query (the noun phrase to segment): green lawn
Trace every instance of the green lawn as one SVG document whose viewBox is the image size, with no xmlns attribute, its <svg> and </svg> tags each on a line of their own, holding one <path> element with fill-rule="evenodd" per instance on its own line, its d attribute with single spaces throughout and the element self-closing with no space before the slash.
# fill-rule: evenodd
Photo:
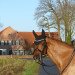
<svg viewBox="0 0 75 75">
<path fill-rule="evenodd" d="M 23 75 L 38 75 L 39 71 L 39 63 L 38 65 L 35 61 L 31 60 L 27 60 L 29 61 L 26 61 L 25 68 L 25 72 L 24 70 Z"/>
<path fill-rule="evenodd" d="M 9 58 L 0 58 L 0 75 L 38 75 L 39 71 L 39 64 L 38 64 L 33 60 L 25 60 L 19 59 L 15 58 L 17 59 Z"/>
</svg>

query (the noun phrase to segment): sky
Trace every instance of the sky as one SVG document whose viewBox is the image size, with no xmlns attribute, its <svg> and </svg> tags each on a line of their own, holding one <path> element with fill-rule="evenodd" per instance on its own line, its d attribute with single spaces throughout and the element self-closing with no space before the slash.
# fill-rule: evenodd
<svg viewBox="0 0 75 75">
<path fill-rule="evenodd" d="M 4 27 L 0 27 L 0 31 L 1 30 L 9 26 L 10 26 L 14 29 L 18 31 L 28 31 L 26 32 L 30 31 L 29 32 L 33 30 L 38 31 L 39 31 L 39 28 L 37 27 L 36 20 L 34 20 L 34 14 L 39 2 L 39 0 L 0 0 L 0 22 L 3 26 Z"/>
</svg>

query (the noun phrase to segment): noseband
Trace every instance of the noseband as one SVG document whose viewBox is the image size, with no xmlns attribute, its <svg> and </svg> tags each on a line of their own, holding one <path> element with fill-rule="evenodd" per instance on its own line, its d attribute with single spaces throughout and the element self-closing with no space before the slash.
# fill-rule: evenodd
<svg viewBox="0 0 75 75">
<path fill-rule="evenodd" d="M 46 39 L 42 39 L 40 40 L 36 40 L 34 41 L 35 45 L 39 45 L 40 43 L 44 41 L 42 49 L 37 48 L 34 50 L 39 50 L 37 51 L 41 52 L 41 55 L 44 55 L 44 51 L 46 48 L 46 54 L 47 52 L 47 46 Z"/>
</svg>

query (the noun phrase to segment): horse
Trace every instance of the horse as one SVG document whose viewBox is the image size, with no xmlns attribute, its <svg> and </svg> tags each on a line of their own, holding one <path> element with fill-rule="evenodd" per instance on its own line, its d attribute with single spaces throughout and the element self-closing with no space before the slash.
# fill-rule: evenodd
<svg viewBox="0 0 75 75">
<path fill-rule="evenodd" d="M 41 35 L 37 35 L 35 31 L 33 29 L 33 34 L 35 38 L 34 42 L 35 46 L 35 48 L 33 54 L 33 58 L 35 59 L 39 59 L 39 58 L 43 56 L 41 55 L 45 55 L 48 56 L 51 60 L 52 58 L 52 60 L 59 70 L 60 74 L 61 75 L 75 75 L 75 48 L 74 50 L 73 46 L 66 44 L 66 43 L 56 39 L 48 37 L 45 35 L 45 32 L 42 28 L 42 32 Z"/>
</svg>

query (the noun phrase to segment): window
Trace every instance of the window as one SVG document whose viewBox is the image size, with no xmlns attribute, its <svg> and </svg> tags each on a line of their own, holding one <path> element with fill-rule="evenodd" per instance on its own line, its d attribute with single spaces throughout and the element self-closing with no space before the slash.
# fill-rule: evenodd
<svg viewBox="0 0 75 75">
<path fill-rule="evenodd" d="M 19 41 L 19 46 L 20 44 L 20 39 Z"/>
<path fill-rule="evenodd" d="M 7 39 L 7 45 L 9 45 L 9 41 Z"/>
<path fill-rule="evenodd" d="M 16 41 L 16 45 L 17 45 L 21 44 L 19 42 L 21 41 L 17 40 Z"/>
<path fill-rule="evenodd" d="M 14 40 L 12 40 L 12 45 L 16 45 L 16 41 Z"/>
<path fill-rule="evenodd" d="M 14 50 L 13 53 L 15 55 L 19 55 L 19 50 Z"/>
<path fill-rule="evenodd" d="M 19 56 L 20 55 L 24 55 L 24 51 L 20 50 Z"/>
<path fill-rule="evenodd" d="M 7 45 L 7 41 L 4 41 L 4 45 Z"/>
<path fill-rule="evenodd" d="M 1 44 L 2 45 L 4 45 L 4 41 L 2 39 Z"/>
<path fill-rule="evenodd" d="M 1 46 L 1 42 L 0 40 L 0 44 Z"/>
<path fill-rule="evenodd" d="M 12 45 L 12 41 L 9 41 L 9 45 Z"/>
</svg>

